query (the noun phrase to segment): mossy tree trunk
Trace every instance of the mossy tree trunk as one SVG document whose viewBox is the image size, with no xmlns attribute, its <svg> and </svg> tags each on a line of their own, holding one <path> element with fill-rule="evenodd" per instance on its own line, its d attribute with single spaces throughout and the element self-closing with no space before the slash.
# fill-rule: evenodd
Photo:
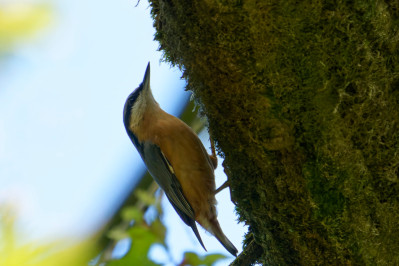
<svg viewBox="0 0 399 266">
<path fill-rule="evenodd" d="M 398 183 L 399 151 L 399 6 L 397 1 L 333 1 L 251 0 L 245 1 L 203 0 L 199 1 L 181 0 L 150 0 L 157 39 L 167 61 L 183 68 L 185 78 L 208 119 L 211 132 L 225 160 L 225 169 L 229 174 L 232 193 L 240 219 L 250 225 L 250 233 L 263 251 L 256 260 L 264 264 L 277 265 L 353 264 L 358 265 L 399 265 L 399 187 Z"/>
</svg>

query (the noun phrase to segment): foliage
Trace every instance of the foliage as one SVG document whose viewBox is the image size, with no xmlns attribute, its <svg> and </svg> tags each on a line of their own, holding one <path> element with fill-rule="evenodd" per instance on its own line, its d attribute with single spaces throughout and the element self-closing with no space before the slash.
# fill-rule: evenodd
<svg viewBox="0 0 399 266">
<path fill-rule="evenodd" d="M 160 198 L 156 199 L 152 193 L 142 190 L 136 190 L 135 193 L 139 201 L 133 206 L 127 206 L 122 209 L 120 213 L 122 219 L 122 223 L 116 226 L 108 232 L 108 236 L 112 239 L 118 241 L 129 238 L 131 242 L 128 252 L 121 258 L 114 258 L 108 261 L 107 265 L 111 266 L 134 265 L 158 265 L 148 257 L 151 247 L 155 244 L 159 244 L 168 255 L 171 260 L 172 256 L 168 247 L 165 241 L 166 233 L 166 229 L 160 218 L 162 214 L 162 210 L 160 206 Z M 200 256 L 192 252 L 185 252 L 183 260 L 179 265 L 212 265 L 216 262 L 227 257 L 221 254 L 211 254 L 204 256 Z M 125 226 L 127 223 L 133 226 Z M 163 263 L 170 263 L 171 261 L 166 261 Z M 151 215 L 147 215 L 148 211 Z M 177 265 L 178 263 L 172 262 Z"/>
<path fill-rule="evenodd" d="M 121 214 L 124 220 L 133 226 L 125 227 L 117 226 L 108 232 L 108 236 L 112 239 L 119 241 L 125 239 L 131 239 L 129 250 L 120 258 L 113 257 L 107 261 L 102 261 L 100 256 L 98 256 L 98 237 L 96 236 L 81 240 L 60 239 L 49 242 L 36 241 L 31 243 L 23 243 L 23 236 L 17 236 L 17 231 L 14 226 L 15 224 L 15 218 L 9 208 L 0 209 L 0 265 L 5 266 L 68 266 L 72 265 L 76 266 L 99 265 L 104 265 L 103 263 L 110 266 L 127 265 L 158 265 L 148 257 L 150 249 L 154 244 L 160 244 L 168 254 L 169 250 L 165 242 L 166 229 L 160 219 L 159 215 L 161 210 L 159 204 L 152 195 L 143 191 L 139 191 L 139 198 L 146 202 L 156 203 L 156 208 L 159 212 L 152 213 L 151 217 L 146 217 L 145 212 L 136 206 L 132 206 L 123 208 Z M 221 254 L 211 254 L 204 256 L 200 256 L 192 252 L 186 252 L 180 265 L 212 265 L 216 262 L 227 257 Z"/>
<path fill-rule="evenodd" d="M 119 240 L 123 239 L 127 237 L 131 239 L 131 243 L 128 253 L 120 259 L 111 260 L 107 265 L 111 266 L 126 265 L 131 265 L 135 264 L 140 265 L 158 265 L 149 259 L 147 255 L 152 245 L 156 243 L 162 244 L 165 249 L 165 239 L 166 231 L 165 227 L 160 220 L 158 213 L 153 221 L 147 221 L 144 218 L 144 212 L 135 206 L 122 208 L 121 215 L 124 222 L 133 223 L 133 226 L 125 228 L 120 228 L 112 229 L 108 235 L 112 238 Z M 136 191 L 143 203 L 155 203 L 155 198 L 144 191 Z"/>
<path fill-rule="evenodd" d="M 13 3 L 7 4 L 0 4 L 0 55 L 8 52 L 20 41 L 31 37 L 41 29 L 48 25 L 51 19 L 51 10 L 49 6 L 45 5 L 33 5 Z"/>
<path fill-rule="evenodd" d="M 191 252 L 185 252 L 184 255 L 183 261 L 179 264 L 180 266 L 189 265 L 203 265 L 210 266 L 214 264 L 217 261 L 221 259 L 225 259 L 227 257 L 221 254 L 211 254 L 204 256 L 200 256 L 195 253 Z"/>
<path fill-rule="evenodd" d="M 32 242 L 30 243 L 20 243 L 23 241 L 22 237 L 17 237 L 17 232 L 15 228 L 15 218 L 9 208 L 2 207 L 0 211 L 0 265 L 5 266 L 52 266 L 56 265 L 63 266 L 68 266 L 72 265 L 81 266 L 86 266 L 91 258 L 95 255 L 96 249 L 92 242 L 88 239 L 80 242 L 64 239 L 47 243 Z"/>
<path fill-rule="evenodd" d="M 250 225 L 250 232 L 264 251 L 259 260 L 263 264 L 280 265 L 348 264 L 385 265 L 399 264 L 399 152 L 399 6 L 397 1 L 335 1 L 327 0 L 305 1 L 239 1 L 219 1 L 151 0 L 156 36 L 166 60 L 184 69 L 184 76 L 208 119 L 211 131 L 225 160 L 225 171 L 229 173 L 233 199 L 237 201 L 237 210 L 242 220 Z"/>
</svg>

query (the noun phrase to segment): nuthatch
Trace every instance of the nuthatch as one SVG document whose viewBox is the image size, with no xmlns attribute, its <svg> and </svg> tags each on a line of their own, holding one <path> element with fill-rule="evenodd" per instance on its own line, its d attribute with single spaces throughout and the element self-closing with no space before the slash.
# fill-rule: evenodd
<svg viewBox="0 0 399 266">
<path fill-rule="evenodd" d="M 143 81 L 138 88 L 131 93 L 127 99 L 124 108 L 124 124 L 128 135 L 144 161 L 150 174 L 164 191 L 171 204 L 184 222 L 191 227 L 202 247 L 206 250 L 198 231 L 195 221 L 216 237 L 219 241 L 232 255 L 236 256 L 238 251 L 223 233 L 217 219 L 216 208 L 214 170 L 217 164 L 217 160 L 208 154 L 198 136 L 181 120 L 163 111 L 153 97 L 150 87 L 150 64 L 148 64 Z"/>
</svg>

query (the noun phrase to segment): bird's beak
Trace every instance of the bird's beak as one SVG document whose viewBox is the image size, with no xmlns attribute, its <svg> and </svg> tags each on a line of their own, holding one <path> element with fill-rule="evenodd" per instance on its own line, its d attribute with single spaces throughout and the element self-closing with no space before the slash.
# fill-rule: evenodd
<svg viewBox="0 0 399 266">
<path fill-rule="evenodd" d="M 145 74 L 143 81 L 143 89 L 146 90 L 150 87 L 150 62 L 148 62 L 148 63 Z"/>
</svg>

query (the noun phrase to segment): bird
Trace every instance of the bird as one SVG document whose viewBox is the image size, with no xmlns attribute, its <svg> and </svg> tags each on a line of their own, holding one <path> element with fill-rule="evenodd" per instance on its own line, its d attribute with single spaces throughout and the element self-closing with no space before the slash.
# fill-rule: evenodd
<svg viewBox="0 0 399 266">
<path fill-rule="evenodd" d="M 148 63 L 142 83 L 128 97 L 124 105 L 123 118 L 125 129 L 130 139 L 138 151 L 150 174 L 165 194 L 173 207 L 184 223 L 191 228 L 202 247 L 206 250 L 197 228 L 196 222 L 215 237 L 232 256 L 237 256 L 237 249 L 224 234 L 217 219 L 215 192 L 215 181 L 214 170 L 217 165 L 217 157 L 209 155 L 198 137 L 191 128 L 178 118 L 169 114 L 160 108 L 153 95 L 150 86 L 150 63 Z"/>
</svg>

